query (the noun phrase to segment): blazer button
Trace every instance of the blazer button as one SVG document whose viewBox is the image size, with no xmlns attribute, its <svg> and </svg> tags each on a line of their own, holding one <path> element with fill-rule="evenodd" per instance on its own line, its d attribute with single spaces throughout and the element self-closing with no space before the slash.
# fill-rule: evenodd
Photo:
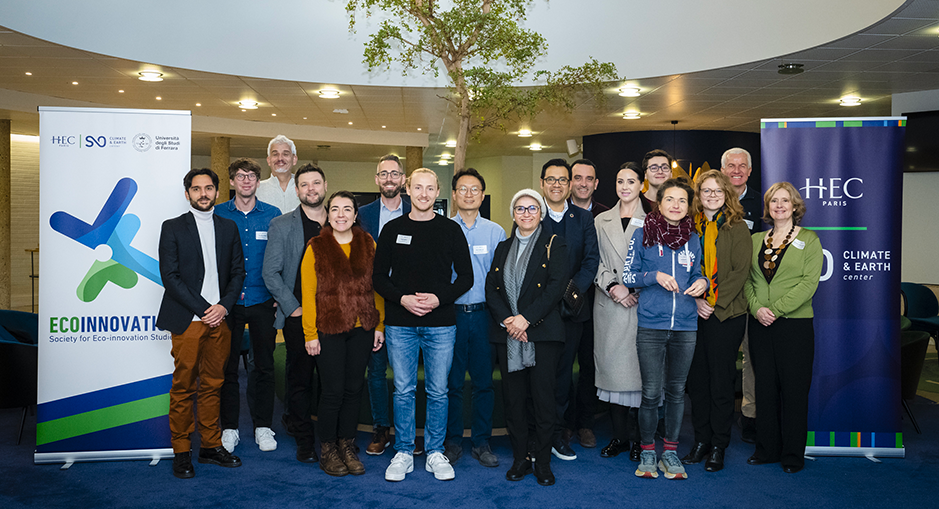
<svg viewBox="0 0 939 509">
<path fill-rule="evenodd" d="M 546 264 L 543 264 L 542 267 L 545 268 L 546 268 Z"/>
<path fill-rule="evenodd" d="M 540 288 L 541 286 L 540 282 L 539 284 L 538 282 L 537 287 Z"/>
<path fill-rule="evenodd" d="M 497 271 L 498 273 L 499 269 L 498 266 L 497 268 L 496 266 L 495 271 Z"/>
</svg>

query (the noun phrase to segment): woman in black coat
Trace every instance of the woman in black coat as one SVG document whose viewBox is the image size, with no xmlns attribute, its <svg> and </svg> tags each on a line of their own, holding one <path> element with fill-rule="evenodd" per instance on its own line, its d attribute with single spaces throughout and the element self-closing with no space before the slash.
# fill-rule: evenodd
<svg viewBox="0 0 939 509">
<path fill-rule="evenodd" d="M 553 485 L 556 479 L 550 469 L 550 445 L 555 422 L 555 391 L 556 369 L 564 348 L 564 330 L 559 311 L 559 304 L 567 284 L 568 258 L 567 248 L 563 238 L 545 232 L 540 225 L 546 206 L 541 195 L 530 188 L 517 193 L 512 199 L 511 210 L 516 226 L 511 237 L 497 246 L 486 283 L 486 297 L 488 308 L 493 319 L 490 341 L 495 344 L 502 376 L 506 423 L 513 448 L 514 464 L 505 476 L 509 481 L 518 481 L 532 471 L 532 459 L 538 484 Z M 529 438 L 529 419 L 527 401 L 530 397 L 533 403 L 535 436 Z"/>
</svg>

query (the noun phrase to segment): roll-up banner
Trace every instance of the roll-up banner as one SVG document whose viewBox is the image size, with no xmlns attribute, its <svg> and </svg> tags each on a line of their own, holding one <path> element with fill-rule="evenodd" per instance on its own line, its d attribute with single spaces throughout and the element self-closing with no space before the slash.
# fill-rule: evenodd
<svg viewBox="0 0 939 509">
<path fill-rule="evenodd" d="M 800 191 L 807 209 L 801 225 L 818 233 L 825 257 L 820 285 L 814 297 L 815 354 L 809 404 L 807 455 L 820 455 L 904 457 L 901 421 L 899 323 L 902 169 L 905 117 L 853 118 L 767 119 L 761 120 L 761 151 L 763 192 L 774 182 L 789 181 Z"/>
<path fill-rule="evenodd" d="M 181 181 L 189 169 L 191 150 L 191 115 L 189 111 L 136 110 L 40 107 L 40 220 L 39 361 L 36 463 L 47 463 L 128 459 L 154 459 L 172 456 L 168 423 L 169 393 L 173 369 L 170 333 L 156 328 L 155 322 L 163 292 L 157 257 L 161 222 L 188 209 Z"/>
</svg>

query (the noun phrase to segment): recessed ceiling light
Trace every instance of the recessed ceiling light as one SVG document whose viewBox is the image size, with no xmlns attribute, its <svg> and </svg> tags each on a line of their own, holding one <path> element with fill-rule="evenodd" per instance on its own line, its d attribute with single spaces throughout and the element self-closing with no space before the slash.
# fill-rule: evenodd
<svg viewBox="0 0 939 509">
<path fill-rule="evenodd" d="M 73 80 L 72 85 L 77 85 L 80 84 L 76 81 L 74 81 Z"/>
<path fill-rule="evenodd" d="M 799 74 L 804 72 L 804 64 L 796 63 L 786 63 L 778 65 L 778 74 L 787 75 L 792 75 Z"/>
<path fill-rule="evenodd" d="M 351 122 L 348 122 L 348 125 L 353 125 L 353 122 L 349 121 Z"/>
<path fill-rule="evenodd" d="M 30 76 L 33 74 L 30 72 L 25 72 L 25 75 Z"/>
<path fill-rule="evenodd" d="M 340 94 L 340 91 L 335 89 L 329 88 L 325 88 L 318 91 L 319 97 L 326 99 L 332 99 L 339 98 Z"/>
<path fill-rule="evenodd" d="M 448 161 L 444 159 L 442 159 L 438 161 L 438 165 L 443 166 L 444 166 L 448 165 Z"/>
<path fill-rule="evenodd" d="M 416 129 L 419 131 L 421 131 L 423 129 L 419 127 L 419 128 Z"/>
<path fill-rule="evenodd" d="M 531 130 L 527 129 L 520 129 L 518 133 L 519 138 L 520 137 L 530 137 L 533 135 L 532 134 Z"/>
<path fill-rule="evenodd" d="M 139 75 L 138 79 L 142 81 L 153 82 L 158 82 L 163 81 L 163 75 L 161 72 L 153 71 L 145 71 L 137 73 Z"/>
<path fill-rule="evenodd" d="M 348 109 L 340 109 L 338 108 L 333 110 L 333 113 L 342 114 L 348 114 Z"/>
<path fill-rule="evenodd" d="M 452 154 L 445 153 L 442 153 L 440 157 L 442 158 L 440 159 L 449 159 L 454 156 L 450 155 Z"/>
<path fill-rule="evenodd" d="M 196 103 L 197 108 L 198 107 L 201 107 L 202 106 L 201 103 Z"/>
<path fill-rule="evenodd" d="M 858 97 L 850 96 L 848 97 L 844 97 L 840 99 L 840 105 L 848 107 L 855 106 L 860 106 L 862 99 Z"/>
<path fill-rule="evenodd" d="M 626 86 L 619 89 L 619 95 L 625 97 L 636 97 L 640 96 L 640 89 L 637 87 L 630 86 Z"/>
<path fill-rule="evenodd" d="M 529 147 L 530 150 L 533 151 L 541 151 L 542 149 L 542 145 L 538 143 L 531 143 Z"/>
<path fill-rule="evenodd" d="M 274 117 L 275 117 L 278 115 L 275 113 L 270 114 Z"/>
<path fill-rule="evenodd" d="M 242 112 L 246 112 L 248 110 L 244 109 L 241 109 Z"/>
<path fill-rule="evenodd" d="M 119 93 L 124 93 L 124 90 L 120 89 L 122 90 L 118 90 Z"/>
<path fill-rule="evenodd" d="M 160 96 L 156 96 L 156 100 L 162 100 L 162 97 Z"/>
<path fill-rule="evenodd" d="M 382 125 L 381 128 L 383 128 L 383 129 L 387 127 L 384 125 Z"/>
<path fill-rule="evenodd" d="M 252 100 L 245 99 L 247 100 L 242 100 L 238 102 L 238 105 L 242 108 L 247 110 L 248 109 L 257 109 L 259 105 L 260 104 L 256 101 Z"/>
<path fill-rule="evenodd" d="M 457 143 L 456 140 L 448 140 L 445 145 L 450 148 L 455 148 Z"/>
<path fill-rule="evenodd" d="M 625 119 L 639 119 L 640 117 L 640 113 L 635 111 L 624 112 L 623 117 Z"/>
<path fill-rule="evenodd" d="M 304 120 L 308 119 L 306 118 L 308 117 L 303 117 Z"/>
</svg>

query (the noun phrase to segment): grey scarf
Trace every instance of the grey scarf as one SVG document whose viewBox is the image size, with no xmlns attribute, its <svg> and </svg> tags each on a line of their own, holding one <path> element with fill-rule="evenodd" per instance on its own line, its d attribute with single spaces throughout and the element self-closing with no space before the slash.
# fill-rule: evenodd
<svg viewBox="0 0 939 509">
<path fill-rule="evenodd" d="M 535 245 L 539 239 L 542 227 L 539 225 L 529 238 L 527 244 L 519 255 L 520 242 L 517 235 L 513 240 L 506 259 L 504 282 L 510 308 L 514 316 L 519 314 L 518 307 L 519 294 L 525 279 L 528 264 Z M 535 345 L 531 342 L 521 342 L 508 335 L 507 340 L 507 357 L 508 371 L 513 372 L 522 370 L 526 368 L 535 366 Z"/>
</svg>

